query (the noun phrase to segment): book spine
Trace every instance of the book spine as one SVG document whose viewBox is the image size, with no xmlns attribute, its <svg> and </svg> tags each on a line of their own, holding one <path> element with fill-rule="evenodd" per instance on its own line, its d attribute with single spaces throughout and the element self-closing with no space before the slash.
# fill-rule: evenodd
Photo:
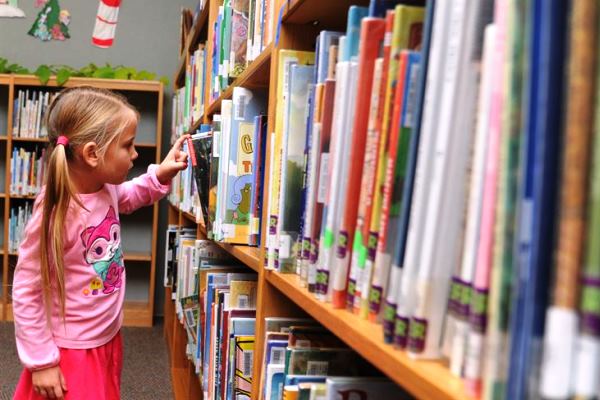
<svg viewBox="0 0 600 400">
<path fill-rule="evenodd" d="M 546 398 L 564 398 L 572 396 L 571 388 L 574 348 L 578 325 L 577 310 L 580 270 L 583 263 L 583 246 L 585 238 L 587 190 L 590 146 L 592 137 L 594 96 L 598 94 L 596 78 L 599 70 L 593 56 L 598 48 L 598 2 L 577 2 L 572 5 L 570 41 L 569 70 L 567 89 L 566 119 L 564 137 L 564 153 L 562 163 L 560 197 L 560 213 L 558 225 L 559 234 L 554 272 L 553 299 L 546 316 L 546 330 L 544 338 L 544 360 L 541 373 L 540 392 Z M 594 247 L 594 241 L 587 240 L 588 246 Z"/>
<path fill-rule="evenodd" d="M 380 18 L 364 18 L 361 23 L 361 34 L 358 61 L 358 82 L 356 92 L 356 102 L 353 115 L 351 110 L 348 116 L 351 122 L 354 115 L 351 136 L 348 140 L 350 161 L 346 170 L 341 172 L 342 178 L 345 182 L 345 190 L 341 199 L 342 204 L 341 217 L 337 235 L 338 239 L 334 261 L 334 273 L 332 277 L 332 303 L 335 308 L 344 308 L 346 304 L 346 293 L 349 265 L 353 247 L 352 243 L 356 222 L 365 154 L 365 147 L 367 140 L 367 130 L 369 122 L 370 108 L 374 78 L 374 69 L 380 46 L 385 34 L 385 20 Z"/>
</svg>

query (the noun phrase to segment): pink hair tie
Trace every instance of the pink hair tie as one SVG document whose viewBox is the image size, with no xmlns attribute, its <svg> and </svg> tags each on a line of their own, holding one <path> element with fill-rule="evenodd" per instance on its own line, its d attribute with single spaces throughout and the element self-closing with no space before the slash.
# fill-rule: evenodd
<svg viewBox="0 0 600 400">
<path fill-rule="evenodd" d="M 57 145 L 62 145 L 66 147 L 67 147 L 69 143 L 69 139 L 66 136 L 62 135 L 57 138 Z"/>
</svg>

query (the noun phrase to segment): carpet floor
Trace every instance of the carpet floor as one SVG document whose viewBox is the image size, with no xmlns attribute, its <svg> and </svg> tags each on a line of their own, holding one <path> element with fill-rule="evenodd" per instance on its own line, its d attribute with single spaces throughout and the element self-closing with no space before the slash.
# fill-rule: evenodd
<svg viewBox="0 0 600 400">
<path fill-rule="evenodd" d="M 164 337 L 162 324 L 158 324 L 151 328 L 122 328 L 124 347 L 124 353 L 121 394 L 123 400 L 168 400 L 173 398 L 168 356 Z M 15 344 L 13 323 L 0 322 L 0 400 L 11 400 L 22 369 L 18 359 Z"/>
</svg>

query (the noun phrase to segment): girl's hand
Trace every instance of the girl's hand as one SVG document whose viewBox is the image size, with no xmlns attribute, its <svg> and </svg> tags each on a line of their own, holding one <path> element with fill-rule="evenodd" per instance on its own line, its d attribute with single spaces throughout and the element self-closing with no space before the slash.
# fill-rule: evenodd
<svg viewBox="0 0 600 400">
<path fill-rule="evenodd" d="M 35 392 L 39 395 L 45 398 L 62 400 L 67 389 L 66 381 L 58 365 L 56 366 L 36 371 L 32 371 L 32 382 Z"/>
<path fill-rule="evenodd" d="M 161 184 L 167 184 L 178 172 L 187 168 L 187 161 L 188 155 L 180 150 L 184 141 L 191 137 L 188 135 L 184 135 L 177 140 L 162 162 L 156 170 L 156 176 Z"/>
</svg>

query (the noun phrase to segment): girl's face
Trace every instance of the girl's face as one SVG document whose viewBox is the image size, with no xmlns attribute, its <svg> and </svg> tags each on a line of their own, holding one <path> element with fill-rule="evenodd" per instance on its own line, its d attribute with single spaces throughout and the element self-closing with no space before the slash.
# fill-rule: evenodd
<svg viewBox="0 0 600 400">
<path fill-rule="evenodd" d="M 134 143 L 137 127 L 137 118 L 131 109 L 126 112 L 130 113 L 130 122 L 120 136 L 115 139 L 109 146 L 106 152 L 98 172 L 102 175 L 104 183 L 119 184 L 125 181 L 129 171 L 133 166 L 133 161 L 139 156 L 134 147 Z"/>
</svg>

